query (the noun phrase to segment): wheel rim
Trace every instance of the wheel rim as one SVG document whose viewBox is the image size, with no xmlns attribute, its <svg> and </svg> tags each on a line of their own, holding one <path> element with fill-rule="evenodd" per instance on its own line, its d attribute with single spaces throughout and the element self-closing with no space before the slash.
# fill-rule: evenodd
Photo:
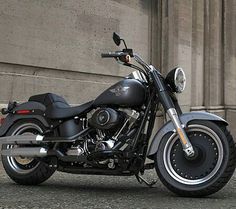
<svg viewBox="0 0 236 209">
<path fill-rule="evenodd" d="M 31 172 L 37 168 L 40 162 L 35 159 L 36 158 L 31 158 L 15 157 L 7 156 L 7 160 L 10 167 L 16 172 L 20 174 L 27 174 Z M 41 128 L 37 125 L 32 123 L 27 123 L 20 126 L 16 129 L 14 131 L 11 135 L 25 135 L 34 134 L 32 135 L 38 134 L 43 132 Z M 18 147 L 18 145 L 7 145 L 7 149 Z"/>
<path fill-rule="evenodd" d="M 178 135 L 174 134 L 169 138 L 164 148 L 163 157 L 164 161 L 164 165 L 166 169 L 170 176 L 180 183 L 188 185 L 195 185 L 203 183 L 209 180 L 216 174 L 220 167 L 223 160 L 223 146 L 221 141 L 217 134 L 211 129 L 205 126 L 201 125 L 189 125 L 187 133 L 192 144 L 196 149 L 198 155 L 195 160 L 190 160 L 186 158 L 182 149 L 182 146 L 178 137 Z"/>
</svg>

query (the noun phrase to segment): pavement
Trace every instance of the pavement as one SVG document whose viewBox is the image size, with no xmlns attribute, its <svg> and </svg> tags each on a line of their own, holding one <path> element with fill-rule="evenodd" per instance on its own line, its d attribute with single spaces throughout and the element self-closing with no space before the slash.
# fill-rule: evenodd
<svg viewBox="0 0 236 209">
<path fill-rule="evenodd" d="M 215 194 L 205 198 L 184 198 L 176 196 L 170 192 L 158 181 L 154 188 L 149 188 L 144 185 L 139 184 L 134 177 L 117 177 L 105 176 L 79 175 L 69 174 L 56 172 L 48 181 L 38 186 L 24 186 L 18 185 L 11 181 L 6 174 L 0 162 L 0 209 L 39 209 L 48 208 L 81 209 L 79 208 L 90 209 L 94 208 L 99 209 L 114 209 L 118 208 L 123 209 L 140 209 L 155 208 L 168 209 L 172 208 L 179 209 L 205 209 L 236 208 L 236 174 L 222 190 Z M 155 171 L 150 171 L 145 175 L 149 179 L 156 178 Z"/>
</svg>

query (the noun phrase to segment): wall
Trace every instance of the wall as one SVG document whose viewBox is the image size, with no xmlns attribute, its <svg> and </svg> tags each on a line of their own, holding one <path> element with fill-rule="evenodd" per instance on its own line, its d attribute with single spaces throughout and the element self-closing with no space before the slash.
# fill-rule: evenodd
<svg viewBox="0 0 236 209">
<path fill-rule="evenodd" d="M 234 135 L 236 138 L 236 41 L 235 37 L 236 31 L 236 1 L 232 0 L 224 0 L 225 11 L 224 16 L 225 21 L 224 28 L 224 67 L 224 97 L 225 101 L 226 117 L 229 122 L 230 122 L 231 130 L 233 130 Z"/>
<path fill-rule="evenodd" d="M 151 12 L 152 4 L 156 1 L 148 0 L 147 1 L 135 0 L 128 1 L 122 0 L 105 0 L 101 1 L 95 0 L 65 1 L 61 0 L 51 1 L 44 0 L 40 1 L 36 0 L 10 0 L 8 1 L 0 0 L 0 87 L 1 91 L 0 98 L 0 103 L 4 104 L 11 100 L 25 101 L 31 95 L 46 92 L 53 92 L 64 96 L 70 103 L 75 104 L 81 103 L 94 98 L 99 93 L 112 84 L 131 72 L 128 68 L 122 67 L 116 64 L 114 60 L 101 59 L 100 54 L 111 50 L 118 50 L 112 40 L 112 35 L 113 31 L 120 33 L 127 41 L 128 45 L 138 51 L 145 59 L 149 59 L 151 52 L 152 37 L 151 32 L 153 14 Z"/>
</svg>

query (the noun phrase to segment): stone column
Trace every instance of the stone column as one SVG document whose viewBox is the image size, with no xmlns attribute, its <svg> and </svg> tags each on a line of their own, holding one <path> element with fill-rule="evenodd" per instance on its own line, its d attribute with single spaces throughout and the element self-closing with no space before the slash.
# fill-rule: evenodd
<svg viewBox="0 0 236 209">
<path fill-rule="evenodd" d="M 191 110 L 200 110 L 205 109 L 203 105 L 204 105 L 204 1 L 206 0 L 200 0 L 194 1 L 196 0 L 193 1 L 192 18 L 192 65 L 191 80 L 192 84 L 191 95 Z"/>
<path fill-rule="evenodd" d="M 159 68 L 160 66 L 160 57 L 161 55 L 159 46 L 161 45 L 159 43 L 161 40 L 160 36 L 159 38 L 161 27 L 161 1 L 151 0 L 150 4 L 149 25 L 149 30 L 150 48 L 149 46 L 150 52 L 150 63 L 156 67 Z"/>
<path fill-rule="evenodd" d="M 162 10 L 162 68 L 162 72 L 165 74 L 175 67 L 180 65 L 184 70 L 187 77 L 187 88 L 183 93 L 179 95 L 179 102 L 182 107 L 184 111 L 189 111 L 191 104 L 191 63 L 192 55 L 191 51 L 192 37 L 192 0 L 177 0 L 175 1 L 163 1 Z"/>
<path fill-rule="evenodd" d="M 224 118 L 223 85 L 224 87 L 223 80 L 224 80 L 223 75 L 222 52 L 223 54 L 222 47 L 222 25 L 223 27 L 222 18 L 222 0 L 205 0 L 205 9 L 204 7 L 205 16 L 204 23 L 205 21 L 204 34 L 204 68 L 205 72 L 204 87 L 204 104 L 207 110 L 214 113 L 218 114 Z"/>
<path fill-rule="evenodd" d="M 236 1 L 234 0 L 224 0 L 224 55 L 224 92 L 225 98 L 226 114 L 226 118 L 230 125 L 230 129 L 233 135 L 236 136 L 236 41 L 235 37 L 236 31 Z"/>
</svg>

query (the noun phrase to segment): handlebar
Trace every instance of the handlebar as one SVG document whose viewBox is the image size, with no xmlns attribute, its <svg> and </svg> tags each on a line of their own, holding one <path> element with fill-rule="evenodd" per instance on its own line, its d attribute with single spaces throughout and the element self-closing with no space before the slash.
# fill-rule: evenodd
<svg viewBox="0 0 236 209">
<path fill-rule="evenodd" d="M 130 55 L 128 52 L 118 51 L 115 52 L 103 53 L 101 55 L 102 58 L 113 58 L 118 59 L 123 62 L 125 63 L 129 63 L 130 61 L 131 56 Z"/>
<path fill-rule="evenodd" d="M 135 61 L 141 65 L 147 73 L 151 70 L 149 65 L 144 61 L 143 60 L 138 54 L 133 53 L 132 49 L 124 49 L 127 51 L 118 51 L 114 52 L 102 53 L 101 56 L 103 58 L 114 58 L 118 59 L 126 64 L 128 63 L 129 65 L 129 67 L 133 67 L 134 69 L 134 65 L 130 64 L 130 58 L 133 57 Z M 143 70 L 142 69 L 138 67 L 138 71 L 139 70 L 143 72 Z M 135 69 L 137 69 L 136 67 Z"/>
<path fill-rule="evenodd" d="M 118 52 L 114 52 L 102 53 L 101 56 L 103 58 L 120 58 L 120 57 L 128 55 L 129 54 L 121 51 L 116 51 Z"/>
</svg>

